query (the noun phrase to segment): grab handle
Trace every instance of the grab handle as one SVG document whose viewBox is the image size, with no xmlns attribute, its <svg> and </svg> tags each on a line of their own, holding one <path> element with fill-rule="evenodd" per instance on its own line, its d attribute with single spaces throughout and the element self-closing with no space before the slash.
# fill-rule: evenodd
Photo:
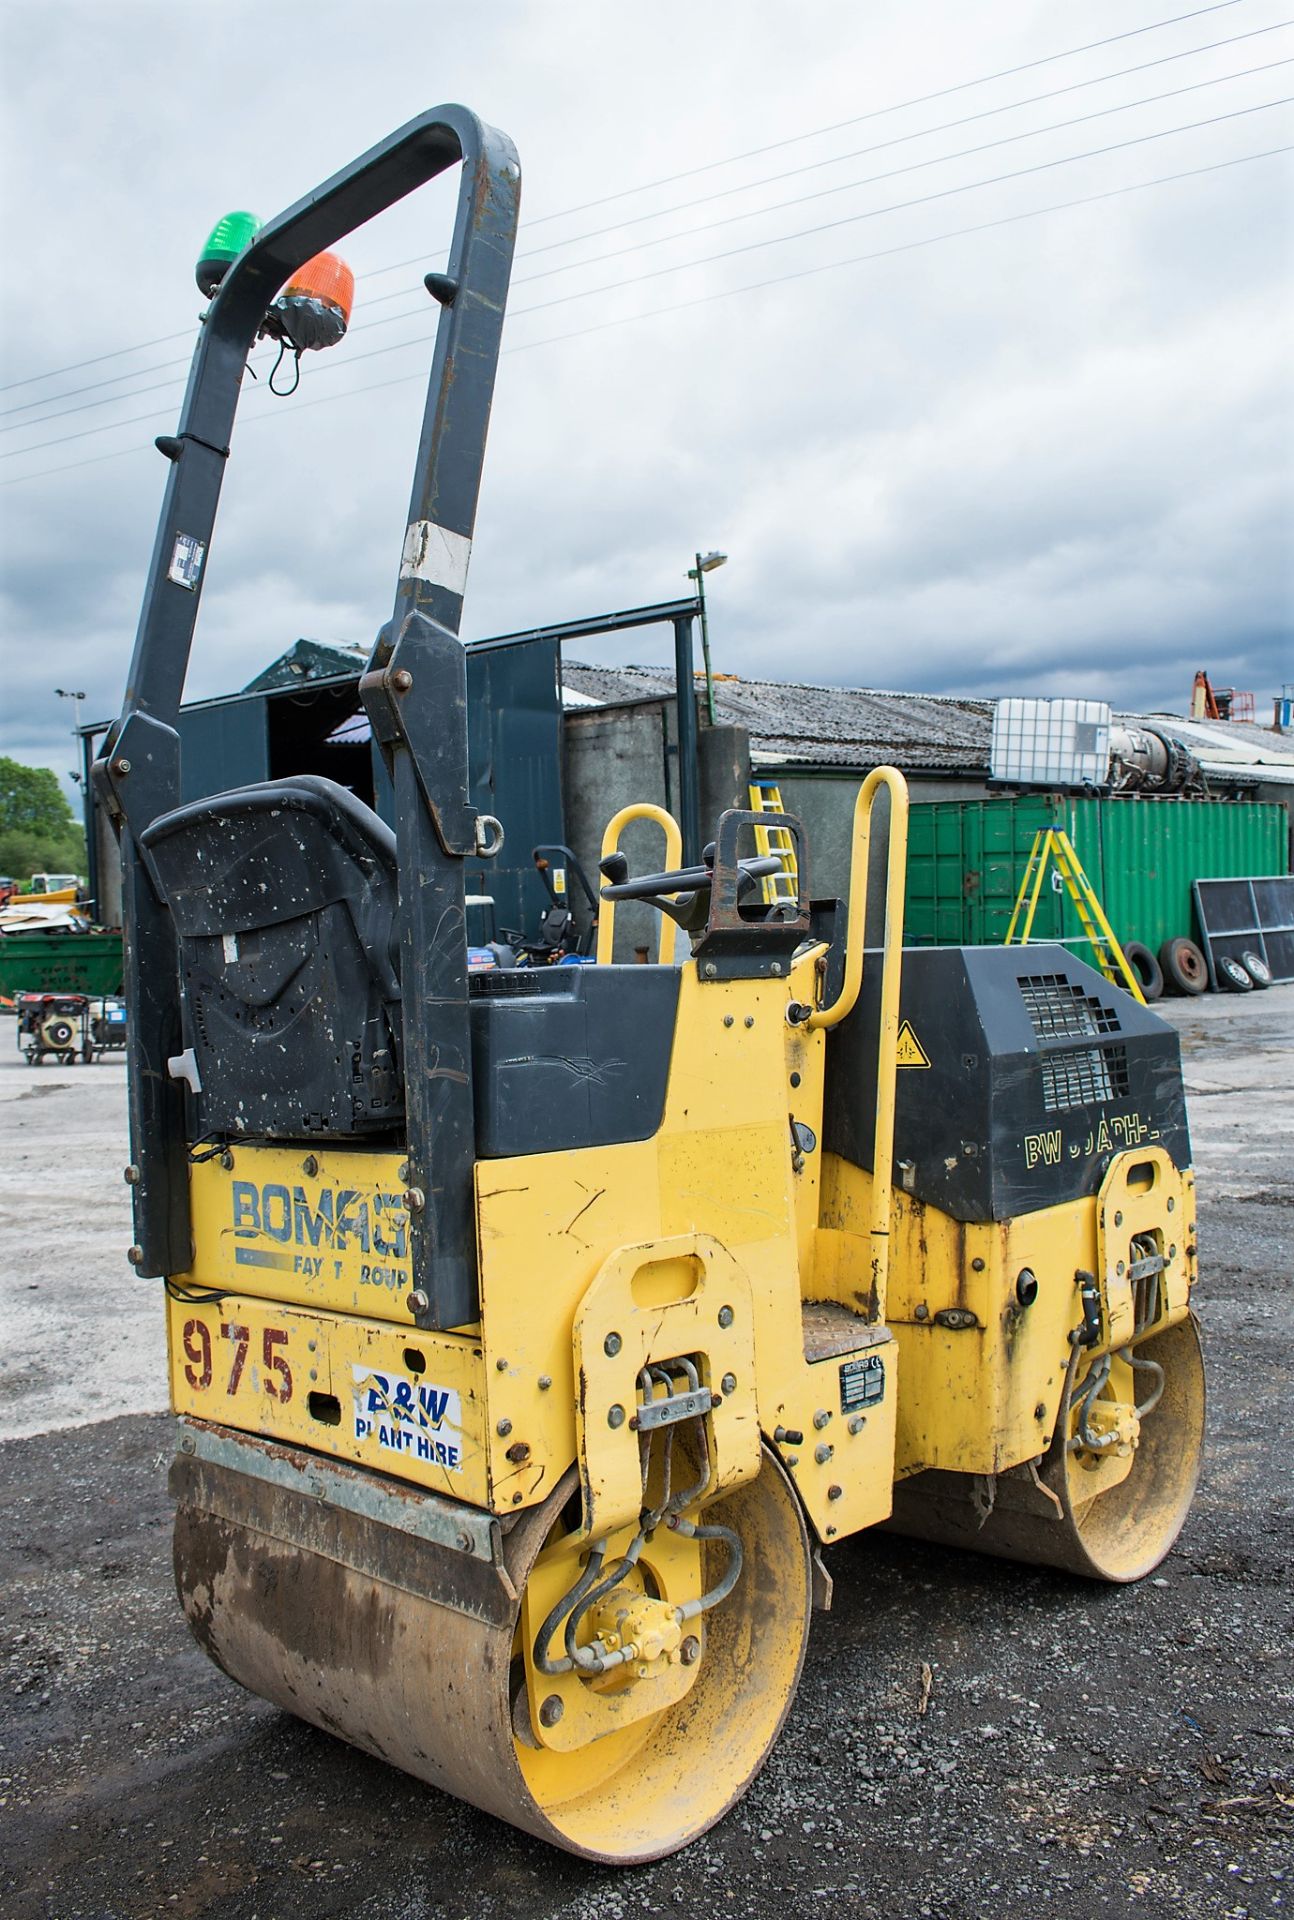
<svg viewBox="0 0 1294 1920">
<path fill-rule="evenodd" d="M 845 977 L 840 994 L 829 1006 L 813 1011 L 806 1024 L 811 1028 L 834 1028 L 854 1010 L 861 987 L 867 931 L 868 889 L 872 815 L 876 797 L 883 788 L 889 792 L 890 812 L 886 865 L 885 908 L 881 958 L 880 1010 L 869 1232 L 872 1282 L 882 1303 L 886 1299 L 892 1178 L 909 801 L 906 780 L 896 768 L 878 767 L 865 778 L 856 798 L 853 819 Z"/>
<path fill-rule="evenodd" d="M 601 859 L 618 850 L 621 834 L 628 825 L 639 820 L 652 820 L 663 829 L 665 836 L 664 870 L 678 869 L 682 861 L 682 839 L 679 825 L 667 810 L 653 803 L 641 802 L 622 807 L 608 823 L 603 835 L 600 853 Z M 615 901 L 603 896 L 598 923 L 596 962 L 609 965 L 613 953 Z M 660 917 L 658 960 L 660 964 L 673 964 L 674 946 L 678 930 L 674 922 L 662 913 Z"/>
</svg>

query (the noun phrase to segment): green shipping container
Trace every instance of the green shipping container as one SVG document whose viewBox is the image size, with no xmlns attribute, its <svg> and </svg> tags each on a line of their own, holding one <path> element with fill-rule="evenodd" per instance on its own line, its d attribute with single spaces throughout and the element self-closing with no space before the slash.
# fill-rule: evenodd
<svg viewBox="0 0 1294 1920">
<path fill-rule="evenodd" d="M 1066 829 L 1118 939 L 1142 941 L 1155 952 L 1166 939 L 1184 935 L 1199 941 L 1190 884 L 1198 878 L 1281 874 L 1289 871 L 1289 824 L 1283 806 L 1225 801 L 1139 798 L 1078 798 L 1035 794 L 970 801 L 918 803 L 911 808 L 907 875 L 906 940 L 911 944 L 999 944 L 1004 940 L 1036 831 L 1051 825 Z M 1038 903 L 1031 939 L 1060 940 L 1083 958 L 1088 952 L 1069 893 L 1054 890 L 1050 870 Z"/>
<path fill-rule="evenodd" d="M 94 997 L 121 994 L 123 977 L 123 941 L 120 931 L 79 932 L 51 931 L 11 932 L 0 937 L 0 994 L 10 997 L 22 991 L 84 994 Z"/>
</svg>

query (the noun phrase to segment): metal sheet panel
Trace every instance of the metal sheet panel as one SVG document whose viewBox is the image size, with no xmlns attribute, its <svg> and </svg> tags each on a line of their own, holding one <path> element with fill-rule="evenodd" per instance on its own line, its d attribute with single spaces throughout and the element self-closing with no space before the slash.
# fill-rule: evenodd
<svg viewBox="0 0 1294 1920">
<path fill-rule="evenodd" d="M 1103 899 L 1110 920 L 1122 937 L 1140 940 L 1155 950 L 1167 939 L 1183 935 L 1200 940 L 1191 891 L 1195 879 L 1283 873 L 1288 870 L 1288 826 L 1284 809 L 1276 805 L 1210 801 L 1116 801 L 1083 803 L 1099 810 Z"/>
<path fill-rule="evenodd" d="M 470 798 L 479 810 L 499 817 L 506 837 L 502 853 L 490 863 L 468 863 L 468 892 L 490 893 L 495 899 L 497 925 L 533 932 L 549 902 L 532 864 L 531 849 L 539 843 L 561 843 L 565 838 L 561 775 L 562 745 L 560 641 L 537 639 L 511 646 L 467 651 L 467 672 Z"/>
<path fill-rule="evenodd" d="M 1226 960 L 1239 962 L 1257 984 L 1294 980 L 1294 876 L 1198 881 L 1193 891 L 1213 983 L 1216 988 L 1220 964 Z M 1253 967 L 1254 955 L 1268 970 L 1270 981 Z"/>
<path fill-rule="evenodd" d="M 1055 810 L 1044 796 L 1024 798 L 917 803 L 910 813 L 905 938 L 910 945 L 972 945 L 1002 942 L 1034 833 L 1052 821 Z M 1036 929 L 1039 938 L 1056 939 L 1060 930 L 1050 897 L 1040 903 Z"/>
<path fill-rule="evenodd" d="M 186 803 L 269 777 L 267 701 L 259 695 L 208 705 L 181 709 L 178 722 L 181 742 L 181 802 Z"/>
<path fill-rule="evenodd" d="M 470 798 L 479 810 L 499 816 L 506 833 L 503 853 L 492 863 L 468 863 L 468 890 L 494 895 L 498 924 L 533 931 L 549 902 L 530 860 L 533 845 L 565 841 L 562 784 L 562 719 L 559 641 L 540 640 L 467 653 Z M 271 777 L 267 696 L 261 693 L 180 710 L 182 799 L 187 802 Z M 394 826 L 394 793 L 379 751 L 373 746 L 374 804 L 381 817 Z"/>
</svg>

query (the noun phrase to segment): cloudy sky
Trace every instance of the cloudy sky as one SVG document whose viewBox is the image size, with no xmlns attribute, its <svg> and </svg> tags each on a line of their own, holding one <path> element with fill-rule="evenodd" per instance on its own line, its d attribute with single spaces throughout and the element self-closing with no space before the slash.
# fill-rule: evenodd
<svg viewBox="0 0 1294 1920">
<path fill-rule="evenodd" d="M 268 217 L 419 110 L 460 99 L 514 136 L 523 162 L 522 226 L 464 623 L 472 638 L 673 596 L 698 545 L 731 555 L 710 583 L 716 667 L 777 678 L 967 693 L 1079 693 L 1131 707 L 1181 708 L 1197 665 L 1261 698 L 1293 676 L 1294 383 L 1291 360 L 1294 9 L 1278 0 L 1237 0 L 1187 11 L 1185 0 L 993 0 L 804 0 L 459 3 L 116 0 L 0 0 L 4 82 L 3 691 L 0 750 L 62 769 L 72 764 L 60 687 L 85 691 L 87 718 L 117 708 L 165 476 L 151 438 L 174 427 L 198 311 L 191 265 L 214 218 L 244 205 Z M 191 697 L 235 690 L 296 636 L 366 642 L 389 612 L 434 319 L 420 276 L 444 260 L 453 190 L 444 180 L 356 234 L 344 249 L 359 278 L 352 331 L 338 349 L 308 357 L 294 399 L 244 394 L 190 670 Z M 656 661 L 667 646 L 650 633 L 578 649 L 584 658 Z"/>
</svg>

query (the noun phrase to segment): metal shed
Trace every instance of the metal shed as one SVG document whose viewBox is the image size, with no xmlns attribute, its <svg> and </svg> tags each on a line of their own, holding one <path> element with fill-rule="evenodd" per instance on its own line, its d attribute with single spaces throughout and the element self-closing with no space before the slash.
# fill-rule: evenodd
<svg viewBox="0 0 1294 1920">
<path fill-rule="evenodd" d="M 251 782 L 307 772 L 337 779 L 392 823 L 393 795 L 383 760 L 371 741 L 357 688 L 368 651 L 299 640 L 238 694 L 188 703 L 180 712 L 182 801 L 187 802 Z M 534 921 L 547 903 L 529 855 L 536 842 L 562 840 L 560 647 L 556 641 L 516 644 L 485 642 L 467 649 L 471 798 L 475 807 L 507 821 L 508 837 L 499 858 L 467 873 L 468 890 L 494 895 L 499 924 L 517 926 Z M 116 843 L 105 815 L 96 805 L 88 768 L 108 722 L 82 728 L 90 889 L 105 924 L 120 924 L 120 879 Z"/>
</svg>

